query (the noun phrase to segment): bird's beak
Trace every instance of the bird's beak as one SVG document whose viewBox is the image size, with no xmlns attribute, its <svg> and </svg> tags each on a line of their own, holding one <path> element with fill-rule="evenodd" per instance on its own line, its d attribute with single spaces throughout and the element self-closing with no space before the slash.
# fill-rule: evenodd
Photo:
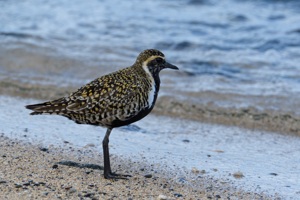
<svg viewBox="0 0 300 200">
<path fill-rule="evenodd" d="M 164 68 L 168 68 L 176 70 L 180 70 L 179 69 L 178 67 L 167 62 L 165 62 L 164 67 Z"/>
</svg>

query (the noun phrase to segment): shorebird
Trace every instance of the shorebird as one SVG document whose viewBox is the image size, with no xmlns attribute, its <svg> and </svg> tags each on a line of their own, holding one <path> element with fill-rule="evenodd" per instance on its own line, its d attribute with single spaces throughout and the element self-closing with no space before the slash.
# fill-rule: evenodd
<svg viewBox="0 0 300 200">
<path fill-rule="evenodd" d="M 123 178 L 125 176 L 112 173 L 109 154 L 109 137 L 113 128 L 128 125 L 141 119 L 148 115 L 155 105 L 160 86 L 159 72 L 163 69 L 168 68 L 178 70 L 178 67 L 166 62 L 164 54 L 158 50 L 152 49 L 148 49 L 139 54 L 134 64 L 131 66 L 98 78 L 82 87 L 75 92 L 66 97 L 59 98 L 59 99 L 38 104 L 28 105 L 25 107 L 34 111 L 30 115 L 47 114 L 54 114 L 66 117 L 74 121 L 79 124 L 87 124 L 100 126 L 108 128 L 102 142 L 104 162 L 104 176 L 106 179 L 117 178 Z"/>
</svg>

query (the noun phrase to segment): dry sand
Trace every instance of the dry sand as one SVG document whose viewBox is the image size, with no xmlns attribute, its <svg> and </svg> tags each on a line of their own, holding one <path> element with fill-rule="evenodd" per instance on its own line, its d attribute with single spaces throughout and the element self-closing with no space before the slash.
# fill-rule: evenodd
<svg viewBox="0 0 300 200">
<path fill-rule="evenodd" d="M 45 148 L 40 146 L 9 139 L 3 133 L 0 137 L 0 199 L 108 199 L 275 199 L 276 197 L 268 197 L 263 194 L 244 191 L 220 180 L 215 180 L 206 176 L 202 176 L 201 172 L 194 172 L 194 174 L 178 178 L 176 170 L 172 171 L 166 169 L 162 166 L 147 165 L 147 163 L 125 160 L 116 156 L 112 156 L 113 169 L 120 173 L 130 174 L 133 176 L 127 180 L 107 180 L 103 178 L 102 172 L 102 167 L 96 164 L 102 163 L 102 158 L 95 152 L 87 151 L 71 148 L 57 148 L 53 147 Z M 62 161 L 71 161 L 72 166 L 57 164 Z"/>
</svg>

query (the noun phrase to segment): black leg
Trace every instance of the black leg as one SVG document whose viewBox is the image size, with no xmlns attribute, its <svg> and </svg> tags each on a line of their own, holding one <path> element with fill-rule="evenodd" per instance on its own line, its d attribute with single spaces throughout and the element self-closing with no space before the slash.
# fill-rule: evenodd
<svg viewBox="0 0 300 200">
<path fill-rule="evenodd" d="M 110 163 L 109 146 L 109 137 L 112 130 L 112 128 L 108 128 L 105 136 L 102 143 L 103 148 L 104 164 L 104 178 L 109 179 L 127 179 L 125 178 L 130 176 L 128 175 L 120 175 L 113 173 L 112 174 Z"/>
<path fill-rule="evenodd" d="M 109 145 L 108 147 L 109 141 L 109 137 L 112 130 L 111 128 L 108 128 L 105 136 L 102 143 L 103 148 L 104 164 L 104 176 L 105 178 L 109 178 L 109 177 L 111 173 L 110 159 L 109 154 Z"/>
</svg>

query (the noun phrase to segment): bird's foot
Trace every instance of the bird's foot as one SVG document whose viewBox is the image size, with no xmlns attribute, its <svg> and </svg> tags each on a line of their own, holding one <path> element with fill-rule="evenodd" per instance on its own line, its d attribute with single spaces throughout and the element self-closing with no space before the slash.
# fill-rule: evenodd
<svg viewBox="0 0 300 200">
<path fill-rule="evenodd" d="M 132 177 L 131 175 L 123 174 L 118 174 L 110 172 L 108 173 L 104 173 L 104 178 L 107 179 L 115 179 L 113 180 L 122 179 L 129 179 L 127 178 Z"/>
</svg>

